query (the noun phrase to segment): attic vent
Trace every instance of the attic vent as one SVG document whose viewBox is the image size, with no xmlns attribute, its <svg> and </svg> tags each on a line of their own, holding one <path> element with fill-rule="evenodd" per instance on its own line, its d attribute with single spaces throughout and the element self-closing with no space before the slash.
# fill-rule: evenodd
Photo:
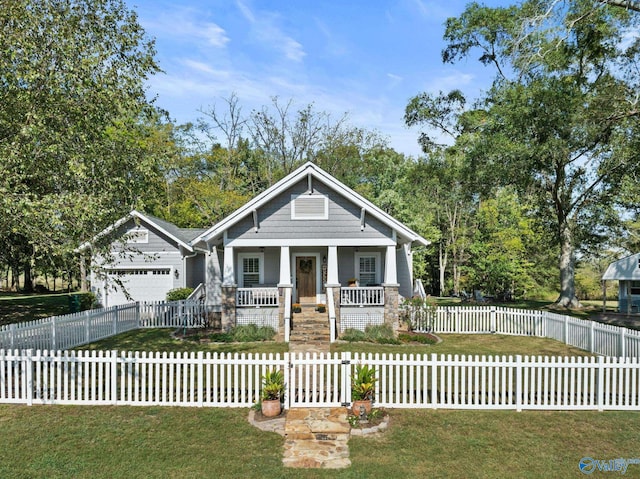
<svg viewBox="0 0 640 479">
<path fill-rule="evenodd" d="M 300 195 L 298 196 L 292 196 L 291 207 L 291 219 L 296 220 L 321 219 L 328 219 L 328 197 L 321 195 Z"/>
</svg>

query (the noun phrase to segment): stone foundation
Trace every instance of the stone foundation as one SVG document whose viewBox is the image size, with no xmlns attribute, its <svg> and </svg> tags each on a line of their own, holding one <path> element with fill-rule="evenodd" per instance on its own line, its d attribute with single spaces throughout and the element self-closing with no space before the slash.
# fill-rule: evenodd
<svg viewBox="0 0 640 479">
<path fill-rule="evenodd" d="M 228 331 L 236 325 L 236 292 L 237 288 L 235 285 L 229 286 L 222 285 L 222 301 L 221 324 L 221 330 Z"/>
</svg>

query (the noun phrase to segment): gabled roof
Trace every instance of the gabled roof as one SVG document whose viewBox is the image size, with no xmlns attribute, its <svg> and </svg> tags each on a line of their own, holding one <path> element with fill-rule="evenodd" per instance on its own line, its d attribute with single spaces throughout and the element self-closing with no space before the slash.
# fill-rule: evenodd
<svg viewBox="0 0 640 479">
<path fill-rule="evenodd" d="M 640 252 L 620 259 L 610 264 L 602 277 L 603 280 L 640 280 Z"/>
<path fill-rule="evenodd" d="M 365 210 L 366 213 L 371 215 L 390 227 L 411 242 L 415 242 L 427 246 L 430 242 L 385 212 L 313 163 L 307 162 L 229 215 L 192 241 L 192 245 L 196 246 L 200 243 L 206 243 L 217 237 L 244 218 L 254 210 L 261 207 L 309 175 L 323 183 L 330 188 Z"/>
<path fill-rule="evenodd" d="M 93 242 L 97 241 L 98 239 L 107 235 L 121 226 L 133 218 L 159 231 L 169 238 L 177 243 L 181 247 L 190 252 L 194 251 L 190 241 L 201 234 L 205 230 L 199 229 L 179 228 L 174 224 L 151 215 L 142 213 L 136 210 L 132 210 L 131 212 L 108 227 L 94 237 Z M 80 246 L 77 250 L 81 251 L 90 248 L 91 244 L 88 242 Z"/>
</svg>

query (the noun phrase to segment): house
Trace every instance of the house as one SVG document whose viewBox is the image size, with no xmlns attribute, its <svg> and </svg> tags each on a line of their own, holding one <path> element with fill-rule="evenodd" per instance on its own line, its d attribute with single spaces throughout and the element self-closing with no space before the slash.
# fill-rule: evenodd
<svg viewBox="0 0 640 479">
<path fill-rule="evenodd" d="M 95 242 L 105 238 L 111 242 L 111 256 L 106 258 L 98 253 L 93 255 L 90 281 L 92 290 L 96 295 L 98 301 L 105 307 L 123 304 L 133 301 L 165 301 L 167 292 L 174 288 L 195 287 L 202 282 L 204 275 L 204 258 L 194 250 L 189 241 L 201 234 L 204 230 L 179 228 L 171 223 L 150 215 L 135 210 L 96 236 Z M 89 246 L 84 244 L 80 249 Z"/>
<path fill-rule="evenodd" d="M 632 313 L 638 313 L 640 310 L 640 252 L 618 260 L 610 264 L 602 277 L 603 282 L 610 280 L 615 280 L 619 281 L 618 301 L 618 308 L 620 312 Z"/>
<path fill-rule="evenodd" d="M 364 329 L 367 324 L 397 323 L 400 296 L 411 297 L 413 289 L 412 247 L 429 245 L 428 241 L 314 164 L 309 162 L 297 169 L 212 227 L 189 240 L 189 235 L 170 224 L 140 213 L 132 214 L 149 236 L 158 236 L 164 241 L 162 253 L 156 247 L 145 248 L 145 252 L 156 254 L 157 260 L 136 258 L 130 267 L 136 271 L 126 272 L 120 261 L 113 273 L 135 285 L 137 269 L 153 271 L 159 267 L 168 268 L 173 287 L 203 283 L 206 303 L 211 312 L 217 314 L 224 328 L 247 323 L 269 324 L 288 338 L 292 302 L 310 305 L 326 304 L 333 337 L 348 328 Z M 136 241 L 140 239 L 132 222 L 122 219 L 119 231 Z M 147 284 L 147 288 L 168 288 L 169 280 L 159 285 Z M 355 280 L 355 284 L 349 287 L 349 280 Z"/>
</svg>

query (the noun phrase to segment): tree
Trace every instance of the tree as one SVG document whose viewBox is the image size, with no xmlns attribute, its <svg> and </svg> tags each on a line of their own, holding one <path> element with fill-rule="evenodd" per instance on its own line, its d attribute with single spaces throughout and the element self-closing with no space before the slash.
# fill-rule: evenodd
<svg viewBox="0 0 640 479">
<path fill-rule="evenodd" d="M 70 251 L 128 210 L 143 203 L 150 181 L 162 175 L 150 138 L 159 117 L 146 96 L 144 80 L 160 70 L 154 60 L 154 46 L 138 22 L 135 12 L 128 10 L 122 0 L 16 0 L 3 3 L 0 12 L 0 151 L 0 210 L 4 219 L 0 224 L 0 240 L 4 245 L 18 234 L 37 256 L 60 255 Z"/>
<path fill-rule="evenodd" d="M 514 184 L 520 193 L 538 198 L 537 213 L 545 219 L 559 247 L 560 293 L 557 303 L 566 307 L 579 306 L 575 291 L 575 266 L 576 250 L 603 240 L 606 226 L 614 219 L 613 201 L 617 186 L 625 175 L 637 168 L 637 150 L 630 148 L 638 134 L 637 84 L 638 40 L 626 47 L 621 41 L 623 32 L 635 22 L 624 10 L 605 7 L 594 9 L 592 2 L 577 0 L 568 4 L 561 28 L 556 24 L 546 25 L 521 36 L 526 21 L 544 8 L 545 2 L 527 1 L 516 7 L 491 9 L 471 3 L 460 17 L 448 19 L 444 38 L 448 42 L 443 54 L 444 61 L 453 62 L 480 49 L 480 62 L 496 67 L 496 78 L 491 89 L 472 115 L 461 115 L 465 129 L 473 133 L 472 140 L 465 145 L 466 153 L 486 184 Z M 569 27 L 571 35 L 558 34 Z"/>
</svg>

